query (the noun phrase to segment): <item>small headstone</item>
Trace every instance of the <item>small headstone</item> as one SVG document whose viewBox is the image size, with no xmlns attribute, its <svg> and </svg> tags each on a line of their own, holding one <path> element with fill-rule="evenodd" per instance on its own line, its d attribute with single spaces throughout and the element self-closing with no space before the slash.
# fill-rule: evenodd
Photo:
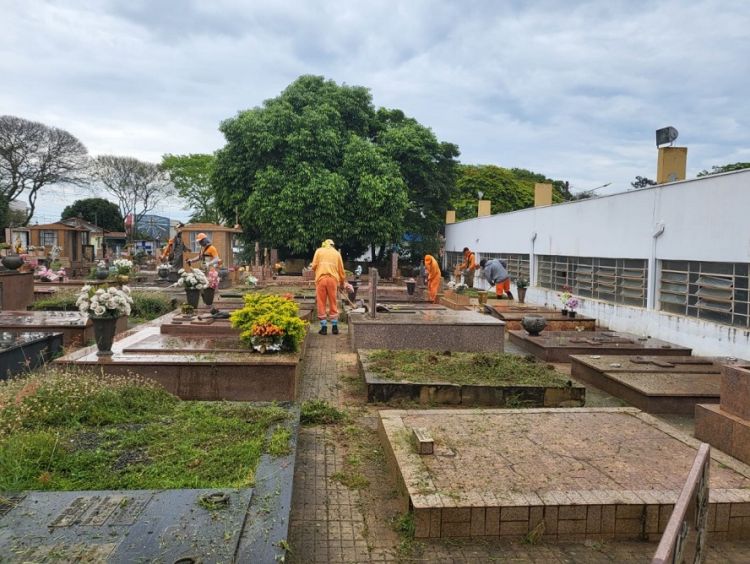
<svg viewBox="0 0 750 564">
<path fill-rule="evenodd" d="M 434 442 L 428 430 L 424 428 L 412 428 L 412 438 L 418 454 L 423 455 L 430 455 L 434 453 Z"/>
</svg>

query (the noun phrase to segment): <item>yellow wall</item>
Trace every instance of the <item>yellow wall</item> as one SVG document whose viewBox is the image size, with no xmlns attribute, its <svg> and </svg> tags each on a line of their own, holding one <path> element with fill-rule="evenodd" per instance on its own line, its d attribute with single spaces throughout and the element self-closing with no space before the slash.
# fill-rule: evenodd
<svg viewBox="0 0 750 564">
<path fill-rule="evenodd" d="M 685 179 L 686 173 L 687 147 L 663 147 L 658 149 L 657 176 L 656 180 L 657 184 L 661 184 Z"/>
</svg>

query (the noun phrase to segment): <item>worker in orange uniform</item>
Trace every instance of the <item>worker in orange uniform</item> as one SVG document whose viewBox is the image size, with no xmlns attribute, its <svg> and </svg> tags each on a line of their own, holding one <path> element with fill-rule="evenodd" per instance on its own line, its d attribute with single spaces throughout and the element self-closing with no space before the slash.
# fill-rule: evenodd
<svg viewBox="0 0 750 564">
<path fill-rule="evenodd" d="M 337 287 L 345 288 L 346 280 L 342 257 L 334 246 L 334 242 L 327 238 L 315 252 L 311 267 L 315 274 L 317 312 L 321 327 L 318 334 L 327 335 L 327 322 L 329 318 L 332 326 L 332 334 L 338 334 Z"/>
<path fill-rule="evenodd" d="M 221 262 L 218 251 L 208 238 L 205 233 L 199 233 L 196 237 L 196 242 L 198 242 L 201 248 L 197 259 L 188 260 L 188 264 L 190 265 L 195 261 L 205 261 L 206 269 L 213 267 L 217 267 Z"/>
<path fill-rule="evenodd" d="M 463 272 L 464 278 L 464 282 L 469 288 L 473 287 L 473 283 L 475 271 L 478 267 L 476 263 L 475 254 L 468 247 L 464 247 L 463 254 L 464 261 L 456 268 L 459 273 Z"/>
<path fill-rule="evenodd" d="M 426 273 L 428 294 L 428 298 L 431 303 L 436 303 L 437 295 L 440 287 L 441 277 L 441 271 L 437 261 L 432 255 L 425 255 L 424 261 Z"/>
<path fill-rule="evenodd" d="M 182 234 L 181 230 L 185 225 L 179 222 L 176 227 L 176 232 L 175 237 L 169 239 L 167 244 L 162 253 L 161 256 L 162 261 L 167 261 L 172 262 L 174 255 L 175 244 L 177 239 L 181 240 Z"/>
</svg>

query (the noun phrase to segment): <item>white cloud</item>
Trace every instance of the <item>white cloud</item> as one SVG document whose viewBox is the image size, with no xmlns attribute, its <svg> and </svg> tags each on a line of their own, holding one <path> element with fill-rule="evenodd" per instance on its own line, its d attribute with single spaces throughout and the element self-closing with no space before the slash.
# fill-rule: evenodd
<svg viewBox="0 0 750 564">
<path fill-rule="evenodd" d="M 463 161 L 529 168 L 584 188 L 612 182 L 609 191 L 626 189 L 635 175 L 655 176 L 654 129 L 672 124 L 680 130 L 680 143 L 689 146 L 689 174 L 719 164 L 748 159 L 750 149 L 748 83 L 750 72 L 750 15 L 743 0 L 578 2 L 566 1 L 506 2 L 478 1 L 463 3 L 430 1 L 353 3 L 340 1 L 293 2 L 224 0 L 212 1 L 85 0 L 68 2 L 1 0 L 0 111 L 62 127 L 79 137 L 93 154 L 114 153 L 155 161 L 164 153 L 211 152 L 224 143 L 217 129 L 220 121 L 275 95 L 301 74 L 321 74 L 336 81 L 370 87 L 376 105 L 400 108 L 461 148 Z M 46 202 L 45 214 L 54 214 L 52 203 Z"/>
</svg>

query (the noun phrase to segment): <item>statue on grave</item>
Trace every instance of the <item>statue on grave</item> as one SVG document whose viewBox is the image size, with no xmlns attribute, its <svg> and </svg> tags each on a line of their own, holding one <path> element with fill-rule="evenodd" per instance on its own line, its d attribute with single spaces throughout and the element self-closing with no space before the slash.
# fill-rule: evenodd
<svg viewBox="0 0 750 564">
<path fill-rule="evenodd" d="M 185 245 L 182 239 L 182 232 L 178 231 L 174 237 L 170 263 L 173 270 L 178 270 L 183 268 L 183 256 L 185 249 Z"/>
</svg>

